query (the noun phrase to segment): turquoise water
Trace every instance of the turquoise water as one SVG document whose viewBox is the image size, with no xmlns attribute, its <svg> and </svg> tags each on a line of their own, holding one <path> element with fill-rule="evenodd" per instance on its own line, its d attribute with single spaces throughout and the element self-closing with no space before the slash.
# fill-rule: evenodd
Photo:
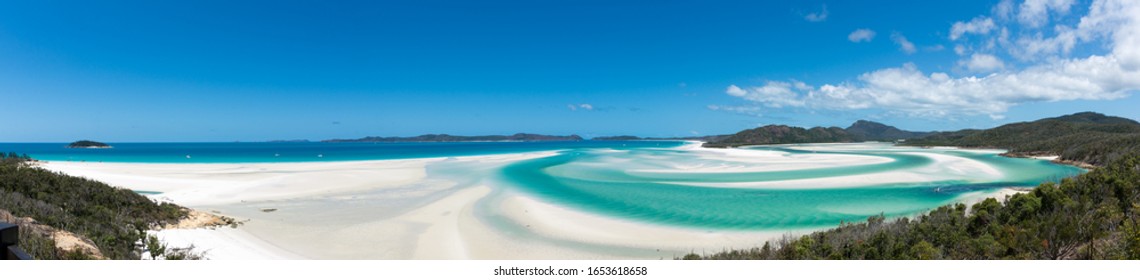
<svg viewBox="0 0 1140 280">
<path fill-rule="evenodd" d="M 884 144 L 759 146 L 748 148 L 769 154 L 773 160 L 812 161 L 821 156 L 854 159 L 843 164 L 824 164 L 813 167 L 789 168 L 772 168 L 747 156 L 725 156 L 701 149 L 679 148 L 685 143 L 676 141 L 580 141 L 570 142 L 388 143 L 113 143 L 114 149 L 67 149 L 63 143 L 0 143 L 0 150 L 28 154 L 37 159 L 102 162 L 178 163 L 258 163 L 369 160 L 445 157 L 548 151 L 559 151 L 553 155 L 506 164 L 481 166 L 449 165 L 448 161 L 428 164 L 427 177 L 469 183 L 488 180 L 497 190 L 487 201 L 496 201 L 506 192 L 520 192 L 557 205 L 619 219 L 698 229 L 758 230 L 811 229 L 838 225 L 842 221 L 859 221 L 881 213 L 891 217 L 914 215 L 934 208 L 1009 187 L 1028 187 L 1082 173 L 1081 169 L 1037 160 L 1000 157 L 994 152 L 908 148 Z M 918 174 L 918 180 L 890 183 L 850 183 L 840 187 L 809 185 L 822 179 L 899 173 Z M 936 157 L 951 158 L 989 168 L 994 174 L 973 174 L 954 171 L 962 166 L 938 161 Z M 481 212 L 493 219 L 496 211 L 492 205 Z M 764 183 L 780 183 L 782 187 L 765 187 Z M 703 166 L 712 168 L 687 169 L 683 166 Z"/>
<path fill-rule="evenodd" d="M 779 171 L 734 172 L 644 172 L 645 168 L 670 168 L 668 163 L 711 164 L 738 166 L 748 164 L 701 157 L 700 153 L 671 149 L 641 149 L 625 151 L 583 150 L 563 152 L 558 155 L 515 163 L 504 168 L 501 179 L 523 192 L 578 209 L 613 217 L 660 224 L 709 229 L 772 230 L 806 229 L 835 226 L 842 222 L 863 221 L 869 216 L 881 213 L 891 217 L 912 215 L 961 200 L 966 195 L 991 192 L 1008 187 L 1032 187 L 1041 183 L 1081 173 L 1081 169 L 1040 160 L 1008 158 L 995 154 L 944 150 L 897 148 L 882 145 L 883 149 L 857 148 L 845 151 L 800 151 L 793 146 L 751 148 L 779 152 L 791 156 L 806 153 L 871 156 L 890 159 L 890 162 Z M 950 156 L 981 162 L 1001 172 L 1000 179 L 984 179 L 968 176 L 944 180 L 862 185 L 838 188 L 814 188 L 805 184 L 799 188 L 727 187 L 708 187 L 709 183 L 741 183 L 823 178 L 872 174 L 883 172 L 939 167 L 935 161 L 916 152 Z"/>
<path fill-rule="evenodd" d="M 401 159 L 502 154 L 569 149 L 608 148 L 674 147 L 684 144 L 679 141 L 546 141 L 542 142 L 468 142 L 446 143 L 327 143 L 315 142 L 293 143 L 286 142 L 210 143 L 107 143 L 115 147 L 110 149 L 66 149 L 67 143 L 0 143 L 0 151 L 7 152 L 25 153 L 36 159 L 52 161 L 124 162 L 141 163 L 250 163 L 339 161 Z"/>
</svg>

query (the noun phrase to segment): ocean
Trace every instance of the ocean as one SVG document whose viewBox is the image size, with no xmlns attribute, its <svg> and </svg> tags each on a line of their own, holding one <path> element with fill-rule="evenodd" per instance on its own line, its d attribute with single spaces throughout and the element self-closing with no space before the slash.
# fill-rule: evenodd
<svg viewBox="0 0 1140 280">
<path fill-rule="evenodd" d="M 540 141 L 536 142 L 458 142 L 372 143 L 275 142 L 178 143 L 107 143 L 114 148 L 106 149 L 79 149 L 67 148 L 67 143 L 0 143 L 0 152 L 15 152 L 19 154 L 27 154 L 35 159 L 53 161 L 117 162 L 140 163 L 263 163 L 286 162 L 320 162 L 399 159 L 446 157 L 517 153 L 571 149 L 607 148 L 626 149 L 649 147 L 676 147 L 682 145 L 683 141 Z"/>
</svg>

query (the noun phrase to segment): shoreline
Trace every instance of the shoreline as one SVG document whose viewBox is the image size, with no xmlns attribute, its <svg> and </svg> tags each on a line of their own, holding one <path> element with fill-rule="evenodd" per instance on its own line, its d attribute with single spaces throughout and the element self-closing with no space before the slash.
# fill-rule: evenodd
<svg viewBox="0 0 1140 280">
<path fill-rule="evenodd" d="M 1097 168 L 1098 166 L 1083 161 L 1067 160 L 1063 159 L 1058 155 L 1047 152 L 1010 152 L 1009 149 L 997 147 L 973 147 L 951 146 L 914 146 L 903 143 L 894 143 L 895 146 L 908 147 L 912 147 L 928 149 L 952 149 L 967 150 L 990 151 L 999 151 L 1000 156 L 1015 158 L 1030 158 L 1034 159 L 1047 160 L 1056 164 L 1067 165 L 1089 170 Z M 883 142 L 870 141 L 866 142 L 837 142 L 815 143 L 795 143 L 773 144 L 749 144 L 722 146 L 713 146 L 709 147 L 703 146 L 704 142 L 700 142 L 702 148 L 711 149 L 721 149 L 725 150 L 761 146 L 773 146 L 788 145 L 843 144 L 876 143 L 892 143 L 894 142 Z"/>
<path fill-rule="evenodd" d="M 839 224 L 813 229 L 745 230 L 691 228 L 657 224 L 601 215 L 571 208 L 495 185 L 484 177 L 468 183 L 438 176 L 452 170 L 461 174 L 474 170 L 489 170 L 518 161 L 555 155 L 562 150 L 540 152 L 412 159 L 283 163 L 142 163 L 40 162 L 43 168 L 97 180 L 139 191 L 158 191 L 149 198 L 171 202 L 205 213 L 217 213 L 246 223 L 238 228 L 193 228 L 163 229 L 152 232 L 176 248 L 192 243 L 213 259 L 649 259 L 681 257 L 687 253 L 762 246 L 764 242 L 834 228 Z M 701 156 L 731 156 L 747 160 L 768 152 L 701 147 L 701 141 L 684 141 L 684 145 L 672 148 L 709 153 Z M 859 157 L 833 159 L 824 165 L 844 165 L 861 161 Z M 429 177 L 428 167 L 444 172 Z M 707 169 L 717 167 L 697 165 L 682 168 Z M 963 171 L 983 172 L 968 168 Z"/>
<path fill-rule="evenodd" d="M 73 160 L 41 160 L 33 159 L 33 162 L 40 163 L 67 163 L 110 164 L 143 165 L 249 165 L 276 164 L 310 164 L 333 163 L 370 163 L 409 160 L 430 160 L 463 159 L 496 156 L 523 154 L 546 153 L 559 153 L 570 149 L 553 149 L 551 150 L 545 150 L 518 152 L 469 155 L 449 156 L 419 157 L 403 158 L 379 159 L 361 159 L 339 160 L 307 161 L 291 161 L 269 162 L 116 162 Z"/>
<path fill-rule="evenodd" d="M 1072 166 L 1088 170 L 1092 170 L 1098 168 L 1098 166 L 1082 161 L 1068 160 L 1061 159 L 1062 156 L 1046 152 L 1006 152 L 999 155 L 1012 158 L 1029 158 L 1043 160 L 1047 160 L 1053 163 Z"/>
<path fill-rule="evenodd" d="M 50 161 L 37 164 L 46 169 L 103 181 L 115 186 L 160 193 L 147 196 L 160 201 L 172 202 L 202 213 L 218 213 L 245 223 L 237 228 L 222 227 L 212 228 L 185 227 L 151 230 L 171 247 L 193 246 L 210 259 L 586 259 L 650 259 L 679 257 L 692 251 L 713 251 L 728 247 L 738 248 L 761 245 L 764 241 L 788 234 L 786 230 L 767 232 L 737 232 L 680 228 L 612 218 L 570 209 L 515 193 L 504 199 L 485 184 L 455 187 L 425 177 L 424 169 L 429 163 L 450 162 L 479 165 L 494 165 L 554 155 L 556 151 L 530 153 L 395 160 L 297 163 L 216 164 L 147 164 L 68 162 Z M 507 199 L 510 204 L 494 206 L 511 209 L 500 213 L 527 232 L 513 232 L 485 222 L 478 212 L 486 200 Z M 392 207 L 376 207 L 354 203 L 379 192 L 388 200 L 408 205 Z M 639 236 L 645 232 L 672 232 L 667 236 L 632 246 L 614 241 Z M 593 223 L 604 223 L 615 229 L 607 234 L 592 231 Z M 340 186 L 300 190 L 289 185 L 315 185 L 333 183 Z M 516 244 L 515 233 L 531 236 L 526 243 Z M 296 174 L 309 180 L 274 178 Z M 390 213 L 375 217 L 362 216 L 358 213 Z M 685 142 L 689 148 L 701 149 L 698 142 Z M 363 178 L 361 187 L 353 187 L 354 178 Z M 526 213 L 543 213 L 544 218 L 535 219 Z M 260 211 L 267 208 L 278 209 L 271 212 Z"/>
</svg>

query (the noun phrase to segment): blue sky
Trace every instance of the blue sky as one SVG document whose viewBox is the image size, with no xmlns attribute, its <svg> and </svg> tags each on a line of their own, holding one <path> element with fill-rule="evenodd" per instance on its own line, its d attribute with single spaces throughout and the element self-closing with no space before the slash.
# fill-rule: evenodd
<svg viewBox="0 0 1140 280">
<path fill-rule="evenodd" d="M 11 1 L 0 3 L 0 118 L 0 142 L 63 142 L 87 138 L 105 141 L 243 141 L 406 136 L 433 133 L 467 135 L 529 133 L 547 134 L 681 136 L 730 133 L 760 125 L 846 126 L 858 119 L 870 119 L 912 130 L 947 130 L 980 128 L 1089 110 L 1140 119 L 1137 96 L 1140 40 L 1133 30 L 1140 18 L 1130 1 L 1017 1 L 479 1 L 372 1 L 328 3 L 321 1 Z"/>
</svg>

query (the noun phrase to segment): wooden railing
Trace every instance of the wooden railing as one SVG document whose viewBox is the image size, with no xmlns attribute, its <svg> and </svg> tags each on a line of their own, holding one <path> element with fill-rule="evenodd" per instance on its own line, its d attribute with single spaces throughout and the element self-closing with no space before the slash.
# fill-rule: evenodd
<svg viewBox="0 0 1140 280">
<path fill-rule="evenodd" d="M 18 247 L 19 237 L 19 228 L 17 225 L 1 222 L 0 223 L 0 260 L 31 260 L 32 258 L 26 253 Z"/>
</svg>

